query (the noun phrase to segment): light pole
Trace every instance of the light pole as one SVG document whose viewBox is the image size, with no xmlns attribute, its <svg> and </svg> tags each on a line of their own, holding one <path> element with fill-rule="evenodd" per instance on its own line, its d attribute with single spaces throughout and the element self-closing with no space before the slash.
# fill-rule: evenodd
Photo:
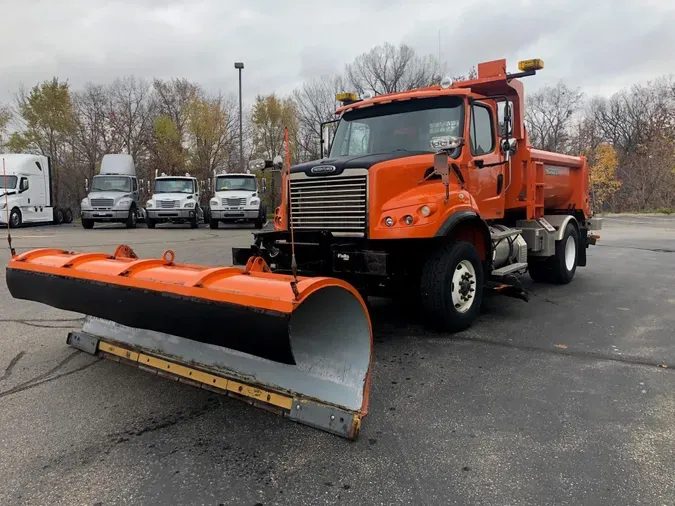
<svg viewBox="0 0 675 506">
<path fill-rule="evenodd" d="M 243 62 L 234 62 L 234 68 L 238 70 L 239 74 L 239 133 L 240 155 L 240 170 L 244 172 L 243 141 L 243 134 L 242 111 L 242 69 L 245 67 Z"/>
</svg>

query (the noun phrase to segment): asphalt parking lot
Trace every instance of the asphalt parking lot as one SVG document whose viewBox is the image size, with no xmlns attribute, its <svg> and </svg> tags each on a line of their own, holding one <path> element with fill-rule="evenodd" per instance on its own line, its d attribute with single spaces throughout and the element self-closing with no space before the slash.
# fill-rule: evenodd
<svg viewBox="0 0 675 506">
<path fill-rule="evenodd" d="M 3 281 L 0 285 L 0 504 L 52 504 L 75 505 L 149 504 L 261 505 L 290 504 L 651 505 L 675 505 L 675 218 L 624 216 L 606 219 L 599 246 L 589 249 L 587 267 L 579 269 L 573 282 L 565 287 L 528 283 L 535 295 L 529 303 L 502 297 L 488 297 L 480 320 L 470 330 L 452 337 L 430 333 L 380 300 L 372 305 L 376 344 L 370 411 L 357 441 L 350 442 L 233 400 L 81 353 L 65 345 L 66 333 L 80 324 L 82 316 L 11 298 Z M 170 247 L 180 262 L 228 265 L 231 246 L 250 244 L 252 228 L 191 230 L 180 226 L 128 230 L 114 226 L 86 231 L 74 224 L 55 227 L 33 227 L 13 231 L 13 243 L 19 252 L 38 247 L 62 247 L 73 250 L 113 252 L 118 244 L 130 244 L 140 256 L 157 256 Z M 10 255 L 3 248 L 0 259 L 5 265 Z"/>
</svg>

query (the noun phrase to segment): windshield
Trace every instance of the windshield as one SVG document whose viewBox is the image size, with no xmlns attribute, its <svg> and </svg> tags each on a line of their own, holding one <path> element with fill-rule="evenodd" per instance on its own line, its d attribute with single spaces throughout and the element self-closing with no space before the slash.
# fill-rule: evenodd
<svg viewBox="0 0 675 506">
<path fill-rule="evenodd" d="M 253 177 L 247 177 L 227 176 L 225 177 L 216 177 L 216 191 L 221 191 L 242 190 L 256 192 L 256 179 Z"/>
<path fill-rule="evenodd" d="M 13 175 L 11 176 L 0 176 L 0 188 L 13 189 L 17 188 L 16 187 L 18 177 Z"/>
<path fill-rule="evenodd" d="M 190 194 L 194 193 L 194 183 L 192 179 L 178 178 L 174 179 L 165 178 L 155 180 L 154 193 L 186 193 Z"/>
<path fill-rule="evenodd" d="M 124 176 L 95 176 L 92 181 L 91 191 L 112 192 L 131 192 L 131 178 Z"/>
<path fill-rule="evenodd" d="M 439 136 L 461 136 L 463 123 L 463 99 L 456 97 L 447 96 L 418 100 L 414 100 L 378 105 L 345 113 L 339 123 L 331 149 L 330 156 L 365 155 L 398 151 L 412 151 L 435 152 L 430 146 L 430 139 Z"/>
</svg>

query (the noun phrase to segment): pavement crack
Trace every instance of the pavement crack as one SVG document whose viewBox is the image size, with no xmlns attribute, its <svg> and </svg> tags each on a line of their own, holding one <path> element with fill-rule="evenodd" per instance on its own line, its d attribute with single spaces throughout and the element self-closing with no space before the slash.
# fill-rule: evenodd
<svg viewBox="0 0 675 506">
<path fill-rule="evenodd" d="M 663 248 L 649 248 L 630 246 L 619 246 L 603 244 L 599 244 L 595 245 L 608 248 L 623 249 L 627 249 L 645 251 L 660 253 L 675 253 L 675 249 Z"/>
<path fill-rule="evenodd" d="M 2 398 L 45 384 L 70 375 L 82 371 L 103 360 L 98 358 L 93 361 L 80 367 L 64 373 L 45 379 L 39 381 L 33 380 L 24 383 L 6 391 L 0 393 L 0 398 Z M 44 377 L 45 375 L 40 376 Z"/>
<path fill-rule="evenodd" d="M 54 367 L 46 372 L 31 379 L 20 384 L 5 392 L 0 392 L 0 398 L 4 396 L 6 392 L 12 393 L 16 390 L 20 391 L 33 383 L 38 382 L 50 376 L 55 373 L 64 366 L 76 356 L 81 353 L 76 350 L 69 355 Z"/>
<path fill-rule="evenodd" d="M 0 381 L 3 381 L 7 379 L 11 376 L 12 372 L 13 369 L 21 358 L 25 355 L 25 351 L 21 351 L 11 360 L 9 364 L 6 368 L 4 373 L 2 377 L 0 377 Z"/>
<path fill-rule="evenodd" d="M 552 349 L 535 346 L 517 344 L 501 341 L 496 341 L 482 338 L 472 337 L 464 337 L 454 336 L 453 340 L 468 342 L 475 342 L 489 345 L 515 349 L 525 351 L 530 351 L 569 356 L 594 360 L 602 360 L 627 364 L 668 369 L 672 368 L 667 364 L 660 362 L 647 360 L 636 357 L 628 357 L 624 356 L 620 357 L 608 355 L 603 353 L 590 351 L 578 351 L 561 348 L 554 348 Z"/>
</svg>

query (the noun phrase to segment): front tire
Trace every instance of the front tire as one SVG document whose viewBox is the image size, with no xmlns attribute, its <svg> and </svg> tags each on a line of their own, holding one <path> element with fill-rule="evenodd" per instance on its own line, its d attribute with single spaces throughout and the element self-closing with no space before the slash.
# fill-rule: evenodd
<svg viewBox="0 0 675 506">
<path fill-rule="evenodd" d="M 154 229 L 156 226 L 156 222 L 155 220 L 148 217 L 147 219 L 146 217 L 146 222 L 147 228 L 152 229 Z"/>
<path fill-rule="evenodd" d="M 420 285 L 420 298 L 422 309 L 435 327 L 442 331 L 457 332 L 470 327 L 480 313 L 483 293 L 484 274 L 482 262 L 474 245 L 464 240 L 443 245 L 428 258 L 422 270 Z"/>
<path fill-rule="evenodd" d="M 22 216 L 21 211 L 17 208 L 15 208 L 11 211 L 9 219 L 10 223 L 10 228 L 17 228 L 21 227 L 22 223 Z"/>
<path fill-rule="evenodd" d="M 84 229 L 93 229 L 95 224 L 94 220 L 88 219 L 84 219 L 84 217 L 81 221 L 82 225 Z"/>
<path fill-rule="evenodd" d="M 218 220 L 211 218 L 209 222 L 210 228 L 213 229 L 218 229 L 219 224 L 219 220 Z"/>
<path fill-rule="evenodd" d="M 129 212 L 128 218 L 127 219 L 125 223 L 126 227 L 126 228 L 131 229 L 136 228 L 137 224 L 137 211 L 135 207 L 132 207 Z"/>
</svg>

